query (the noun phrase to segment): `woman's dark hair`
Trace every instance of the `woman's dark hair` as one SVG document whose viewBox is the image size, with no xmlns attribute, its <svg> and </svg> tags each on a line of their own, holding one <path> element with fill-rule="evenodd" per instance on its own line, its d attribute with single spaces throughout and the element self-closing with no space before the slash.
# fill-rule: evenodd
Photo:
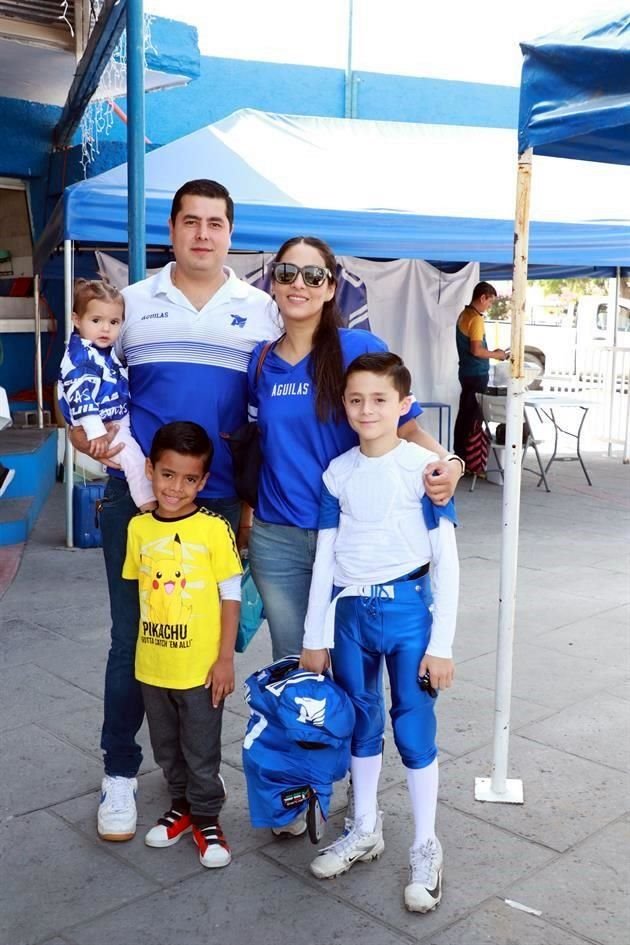
<svg viewBox="0 0 630 945">
<path fill-rule="evenodd" d="M 342 398 L 344 386 L 344 368 L 339 331 L 342 321 L 335 296 L 324 303 L 320 322 L 314 334 L 309 372 L 315 387 L 315 402 L 317 419 L 323 422 L 331 418 L 336 419 L 342 416 Z M 337 283 L 336 278 L 337 263 L 333 252 L 327 244 L 318 238 L 307 236 L 299 236 L 287 240 L 278 250 L 274 261 L 280 262 L 288 250 L 299 244 L 304 244 L 313 248 L 323 257 L 325 267 L 333 274 L 329 280 L 336 287 Z"/>
<path fill-rule="evenodd" d="M 204 474 L 209 471 L 214 451 L 212 442 L 205 429 L 198 424 L 190 421 L 176 421 L 164 425 L 158 429 L 153 438 L 149 454 L 150 461 L 154 465 L 159 461 L 162 454 L 168 450 L 184 455 L 201 458 L 203 462 L 203 470 Z"/>
</svg>

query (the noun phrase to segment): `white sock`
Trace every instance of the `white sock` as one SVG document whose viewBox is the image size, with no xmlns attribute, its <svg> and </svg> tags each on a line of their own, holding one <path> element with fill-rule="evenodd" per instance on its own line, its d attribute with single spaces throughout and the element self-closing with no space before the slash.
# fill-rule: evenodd
<svg viewBox="0 0 630 945">
<path fill-rule="evenodd" d="M 436 757 L 432 763 L 425 767 L 417 769 L 405 768 L 415 824 L 415 835 L 413 843 L 414 848 L 420 847 L 428 840 L 435 840 L 435 825 L 439 778 L 438 771 L 438 762 Z"/>
<path fill-rule="evenodd" d="M 382 754 L 366 757 L 351 756 L 351 771 L 354 806 L 354 813 L 355 823 L 361 823 L 362 832 L 372 832 L 376 825 L 378 808 L 377 799 L 378 782 L 382 765 Z"/>
</svg>

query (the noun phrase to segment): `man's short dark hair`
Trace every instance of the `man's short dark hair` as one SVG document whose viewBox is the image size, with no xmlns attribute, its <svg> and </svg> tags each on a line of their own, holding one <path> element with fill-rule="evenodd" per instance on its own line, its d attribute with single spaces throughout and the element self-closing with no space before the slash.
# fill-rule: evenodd
<svg viewBox="0 0 630 945">
<path fill-rule="evenodd" d="M 497 292 L 493 285 L 487 282 L 483 281 L 477 284 L 474 288 L 471 301 L 473 302 L 477 299 L 484 295 L 492 297 L 497 297 Z"/>
<path fill-rule="evenodd" d="M 149 454 L 149 459 L 154 466 L 159 461 L 162 454 L 168 450 L 184 455 L 201 458 L 203 462 L 203 470 L 204 474 L 209 471 L 214 451 L 213 444 L 204 428 L 198 424 L 190 421 L 176 421 L 164 425 L 158 429 L 153 438 Z"/>
<path fill-rule="evenodd" d="M 346 390 L 350 376 L 360 372 L 367 372 L 390 378 L 393 385 L 399 394 L 401 400 L 410 395 L 411 391 L 411 377 L 410 373 L 399 356 L 390 352 L 374 352 L 361 355 L 352 361 L 345 372 L 344 383 L 344 391 Z"/>
<path fill-rule="evenodd" d="M 173 198 L 170 217 L 172 223 L 174 223 L 177 215 L 181 208 L 183 197 L 187 195 L 205 197 L 213 199 L 221 199 L 225 201 L 227 218 L 231 229 L 233 227 L 234 215 L 234 204 L 229 192 L 222 184 L 210 179 L 197 179 L 186 182 L 178 189 Z"/>
</svg>

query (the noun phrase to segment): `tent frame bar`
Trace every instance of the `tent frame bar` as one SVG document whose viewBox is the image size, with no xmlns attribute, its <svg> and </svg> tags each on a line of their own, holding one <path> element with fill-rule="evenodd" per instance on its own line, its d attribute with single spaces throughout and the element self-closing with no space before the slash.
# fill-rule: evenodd
<svg viewBox="0 0 630 945">
<path fill-rule="evenodd" d="M 514 633 L 520 511 L 523 406 L 525 389 L 524 368 L 524 330 L 527 278 L 529 221 L 532 165 L 532 150 L 528 149 L 518 158 L 513 271 L 511 355 L 511 374 L 508 385 L 506 409 L 506 456 L 502 504 L 502 536 L 496 669 L 493 759 L 491 778 L 475 778 L 475 799 L 482 801 L 523 804 L 523 785 L 521 779 L 507 779 L 510 727 Z"/>
<path fill-rule="evenodd" d="M 68 434 L 68 426 L 65 430 L 64 481 L 66 520 L 66 545 L 69 549 L 74 547 L 73 534 L 73 497 L 74 475 L 74 449 Z M 72 329 L 74 246 L 72 240 L 65 239 L 63 244 L 64 258 L 64 343 L 68 344 Z"/>
</svg>

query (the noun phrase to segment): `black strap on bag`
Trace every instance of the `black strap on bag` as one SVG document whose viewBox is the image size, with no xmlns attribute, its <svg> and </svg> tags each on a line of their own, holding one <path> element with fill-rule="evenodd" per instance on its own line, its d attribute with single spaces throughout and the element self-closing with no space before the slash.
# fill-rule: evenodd
<svg viewBox="0 0 630 945">
<path fill-rule="evenodd" d="M 231 433 L 221 433 L 220 436 L 226 441 L 231 452 L 236 492 L 239 498 L 252 507 L 256 506 L 258 481 L 262 462 L 262 454 L 258 426 L 256 422 L 248 422 Z M 267 341 L 261 350 L 259 356 L 255 375 L 257 385 L 265 359 L 277 341 Z"/>
</svg>

